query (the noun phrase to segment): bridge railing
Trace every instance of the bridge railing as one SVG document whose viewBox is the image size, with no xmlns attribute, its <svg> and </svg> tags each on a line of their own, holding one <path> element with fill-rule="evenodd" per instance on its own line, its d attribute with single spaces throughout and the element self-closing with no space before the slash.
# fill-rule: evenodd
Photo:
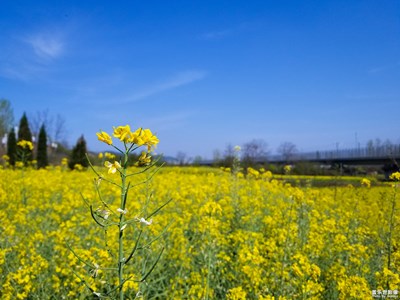
<svg viewBox="0 0 400 300">
<path fill-rule="evenodd" d="M 322 151 L 308 152 L 302 153 L 297 153 L 290 156 L 278 155 L 270 156 L 268 160 L 272 162 L 277 161 L 283 161 L 287 160 L 292 161 L 297 161 L 301 160 L 310 161 L 329 160 L 348 159 L 359 159 L 400 158 L 400 145 L 386 145 L 384 146 L 374 147 L 356 148 L 342 149 Z"/>
</svg>

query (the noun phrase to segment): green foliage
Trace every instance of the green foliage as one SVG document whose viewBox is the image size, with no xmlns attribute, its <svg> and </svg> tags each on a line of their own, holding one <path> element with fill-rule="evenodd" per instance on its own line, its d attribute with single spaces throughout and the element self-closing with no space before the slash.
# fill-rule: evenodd
<svg viewBox="0 0 400 300">
<path fill-rule="evenodd" d="M 320 167 L 321 166 L 315 163 L 304 161 L 298 161 L 300 162 L 296 162 L 292 172 L 293 175 L 330 175 L 328 171 L 330 171 L 325 169 Z M 282 172 L 283 174 L 283 169 Z"/>
<path fill-rule="evenodd" d="M 75 165 L 80 165 L 85 168 L 88 167 L 88 162 L 86 157 L 87 149 L 86 142 L 83 136 L 83 134 L 78 140 L 75 146 L 72 150 L 69 162 L 69 165 L 70 169 L 74 169 Z"/>
<path fill-rule="evenodd" d="M 48 164 L 47 145 L 47 135 L 44 124 L 42 125 L 40 129 L 38 140 L 37 157 L 37 164 L 38 168 L 45 168 Z"/>
<path fill-rule="evenodd" d="M 14 128 L 12 128 L 8 135 L 7 144 L 7 154 L 9 157 L 9 161 L 10 165 L 14 166 L 15 164 L 16 159 L 17 147 L 16 136 Z"/>
<path fill-rule="evenodd" d="M 32 135 L 29 126 L 28 120 L 26 114 L 27 113 L 24 113 L 20 121 L 18 132 L 18 141 L 24 140 L 33 142 L 32 141 Z"/>
</svg>

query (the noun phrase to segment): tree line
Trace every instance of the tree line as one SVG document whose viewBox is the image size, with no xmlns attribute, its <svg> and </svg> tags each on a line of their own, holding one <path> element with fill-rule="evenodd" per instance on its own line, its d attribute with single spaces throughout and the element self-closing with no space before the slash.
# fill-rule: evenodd
<svg viewBox="0 0 400 300">
<path fill-rule="evenodd" d="M 6 151 L 10 166 L 12 166 L 23 157 L 25 161 L 24 164 L 36 160 L 38 168 L 45 168 L 49 163 L 49 150 L 51 152 L 54 164 L 54 155 L 59 154 L 56 159 L 60 160 L 60 155 L 69 156 L 68 165 L 72 170 L 77 164 L 85 168 L 89 165 L 86 157 L 87 151 L 86 141 L 82 135 L 77 141 L 75 146 L 69 151 L 67 143 L 62 141 L 66 133 L 65 124 L 65 120 L 59 115 L 52 117 L 47 110 L 29 116 L 30 122 L 28 121 L 28 117 L 25 112 L 19 122 L 19 126 L 15 127 L 13 110 L 10 101 L 4 99 L 0 99 L 0 136 L 1 140 L 0 149 L 0 155 Z M 214 150 L 213 157 L 211 164 L 215 166 L 221 166 L 228 167 L 232 166 L 235 159 L 239 158 L 243 168 L 252 167 L 256 166 L 260 162 L 267 162 L 270 155 L 267 143 L 263 140 L 259 139 L 254 139 L 240 146 L 240 151 L 236 151 L 238 146 L 228 144 L 223 152 L 219 150 Z M 277 152 L 286 163 L 299 165 L 295 158 L 299 153 L 296 145 L 290 142 L 282 142 L 277 149 Z M 372 155 L 383 152 L 386 153 L 395 146 L 388 140 L 383 142 L 379 139 L 368 141 L 365 148 L 368 155 Z M 196 165 L 204 162 L 200 156 L 192 158 L 188 157 L 185 153 L 181 151 L 177 153 L 174 164 L 183 165 Z M 26 145 L 22 145 L 20 141 L 26 141 L 35 145 L 35 149 L 29 149 Z M 358 150 L 362 150 L 359 145 Z"/>
<path fill-rule="evenodd" d="M 267 161 L 271 151 L 268 149 L 268 145 L 263 139 L 254 139 L 239 146 L 233 146 L 232 144 L 228 144 L 223 152 L 218 149 L 214 150 L 213 154 L 212 163 L 213 165 L 227 167 L 231 166 L 236 158 L 240 158 L 241 164 L 244 166 L 254 166 L 261 161 Z M 296 145 L 290 142 L 282 142 L 277 149 L 277 151 L 284 159 L 287 163 L 291 162 L 298 152 Z M 200 164 L 204 161 L 201 156 L 196 156 L 193 158 L 188 157 L 183 151 L 179 151 L 176 156 L 176 163 L 180 165 L 194 164 L 192 165 Z"/>
<path fill-rule="evenodd" d="M 15 166 L 17 161 L 23 162 L 26 165 L 34 159 L 33 144 L 33 140 L 31 131 L 29 127 L 28 120 L 26 114 L 24 113 L 20 120 L 18 128 L 18 134 L 16 134 L 14 126 L 11 128 L 7 136 L 7 157 L 9 165 Z M 37 145 L 36 158 L 38 168 L 43 168 L 48 165 L 47 144 L 47 135 L 46 130 L 44 124 L 40 128 Z"/>
<path fill-rule="evenodd" d="M 79 138 L 72 151 L 68 151 L 66 143 L 61 141 L 65 133 L 65 120 L 58 114 L 56 118 L 52 118 L 47 111 L 39 112 L 31 118 L 31 122 L 28 121 L 28 115 L 24 112 L 18 124 L 15 128 L 14 115 L 10 101 L 6 99 L 0 99 L 0 132 L 2 152 L 7 154 L 2 158 L 7 160 L 9 166 L 14 166 L 18 163 L 22 163 L 25 165 L 31 164 L 35 159 L 37 168 L 44 168 L 49 165 L 49 149 L 54 152 L 62 153 L 63 155 L 68 154 L 69 157 L 68 164 L 71 169 L 78 165 L 84 167 L 88 166 L 86 155 L 87 151 L 86 142 L 83 136 Z M 48 135 L 48 128 L 52 129 L 52 134 Z"/>
</svg>

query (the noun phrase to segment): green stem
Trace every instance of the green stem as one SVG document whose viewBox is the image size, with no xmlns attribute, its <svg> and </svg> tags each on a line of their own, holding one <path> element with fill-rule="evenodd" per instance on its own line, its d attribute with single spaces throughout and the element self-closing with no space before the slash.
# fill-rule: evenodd
<svg viewBox="0 0 400 300">
<path fill-rule="evenodd" d="M 90 167 L 95 174 L 100 178 L 105 181 L 118 187 L 122 187 L 121 186 L 114 182 L 104 177 L 99 173 L 97 172 L 91 162 L 87 153 L 85 154 Z"/>
<path fill-rule="evenodd" d="M 210 287 L 211 269 L 211 237 L 209 233 L 208 235 L 208 246 L 209 244 L 208 251 L 207 271 L 206 286 L 206 294 L 205 298 L 206 300 L 209 299 Z"/>
<path fill-rule="evenodd" d="M 390 270 L 391 270 L 391 266 L 392 260 L 391 262 L 392 242 L 392 237 L 394 226 L 394 216 L 396 200 L 396 190 L 395 190 L 391 205 L 391 209 L 389 221 L 389 227 L 388 246 L 387 244 L 388 249 L 387 269 Z M 387 286 L 388 290 L 390 288 L 389 281 L 387 282 Z"/>
<path fill-rule="evenodd" d="M 119 288 L 119 299 L 122 300 L 124 299 L 124 295 L 123 286 L 124 282 L 123 275 L 123 268 L 125 264 L 124 258 L 123 241 L 123 228 L 125 220 L 125 214 L 121 212 L 119 220 L 119 245 L 118 266 Z M 126 185 L 126 173 L 128 158 L 128 150 L 127 148 L 124 154 L 124 161 L 122 167 L 123 167 L 120 173 L 121 175 L 121 204 L 120 206 L 122 210 L 125 210 L 125 205 L 128 189 Z M 125 147 L 126 149 L 126 144 Z"/>
</svg>

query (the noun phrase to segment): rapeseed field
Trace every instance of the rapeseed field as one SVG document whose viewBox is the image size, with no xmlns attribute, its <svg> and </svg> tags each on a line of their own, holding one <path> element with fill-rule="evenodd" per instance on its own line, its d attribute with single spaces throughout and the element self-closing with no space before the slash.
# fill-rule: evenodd
<svg viewBox="0 0 400 300">
<path fill-rule="evenodd" d="M 210 168 L 196 168 L 164 167 L 149 181 L 131 189 L 125 216 L 139 221 L 124 230 L 126 249 L 134 247 L 138 250 L 132 258 L 132 264 L 124 269 L 129 279 L 123 286 L 126 299 L 370 299 L 374 293 L 390 293 L 392 297 L 398 292 L 400 281 L 399 187 L 394 183 L 390 186 L 370 186 L 368 180 L 363 180 L 362 185 L 331 188 L 295 187 L 282 180 L 275 180 L 270 172 L 262 170 L 248 172 L 248 177 Z M 91 299 L 100 297 L 118 286 L 118 278 L 112 277 L 109 272 L 117 259 L 113 254 L 117 246 L 113 242 L 120 229 L 111 227 L 105 231 L 94 222 L 88 204 L 99 214 L 102 207 L 98 194 L 109 204 L 110 214 L 118 214 L 120 192 L 119 187 L 98 182 L 97 175 L 90 171 L 68 170 L 62 166 L 38 170 L 27 168 L 14 169 L 0 168 L 0 299 Z M 149 211 L 168 203 L 149 220 L 140 220 L 144 206 Z M 103 174 L 105 180 L 116 175 L 96 166 L 96 172 Z M 143 281 L 138 280 L 153 266 L 152 273 Z M 143 235 L 140 245 L 135 245 L 139 232 Z M 130 167 L 130 172 L 138 171 L 140 167 Z M 137 181 L 147 179 L 139 174 Z"/>
</svg>

